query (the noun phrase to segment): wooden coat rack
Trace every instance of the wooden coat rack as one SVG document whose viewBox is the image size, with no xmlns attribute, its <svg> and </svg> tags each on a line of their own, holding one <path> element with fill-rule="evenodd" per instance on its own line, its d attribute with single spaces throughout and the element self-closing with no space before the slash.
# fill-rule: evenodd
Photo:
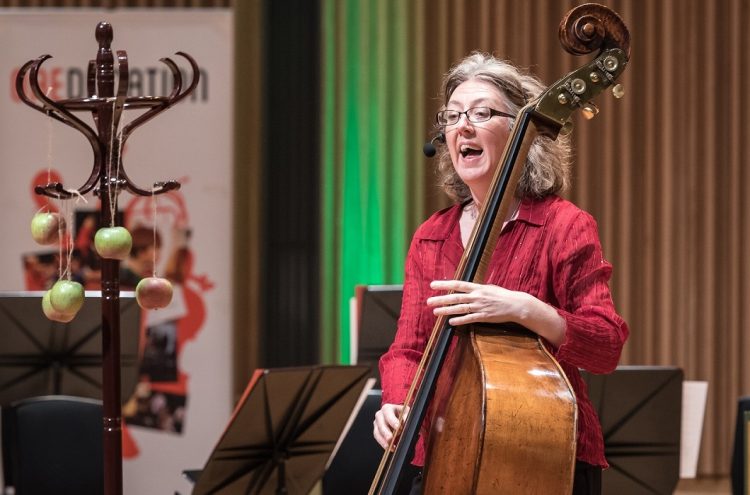
<svg viewBox="0 0 750 495">
<path fill-rule="evenodd" d="M 117 212 L 117 195 L 109 192 L 125 190 L 136 196 L 150 196 L 178 189 L 181 185 L 175 180 L 154 183 L 153 189 L 143 189 L 134 184 L 126 174 L 120 155 L 126 141 L 135 129 L 189 95 L 199 83 L 199 67 L 191 56 L 182 52 L 175 53 L 186 59 L 192 68 L 192 80 L 184 90 L 182 76 L 176 63 L 169 58 L 160 59 L 171 71 L 173 78 L 172 92 L 167 96 L 127 96 L 129 83 L 128 58 L 125 50 L 118 50 L 116 68 L 112 50 L 113 28 L 108 22 L 99 22 L 95 32 L 98 48 L 95 60 L 89 60 L 87 74 L 87 97 L 53 101 L 39 86 L 38 76 L 40 67 L 52 55 L 44 55 L 23 65 L 16 78 L 16 91 L 21 101 L 32 108 L 81 132 L 91 145 L 94 157 L 92 171 L 85 183 L 79 189 L 68 189 L 58 182 L 35 186 L 35 193 L 53 198 L 66 199 L 92 191 L 101 198 L 100 226 L 113 225 L 112 212 Z M 104 446 L 104 494 L 109 495 L 122 495 L 122 446 L 120 381 L 119 260 L 103 259 L 101 271 L 102 311 L 102 387 Z M 124 126 L 118 136 L 122 112 L 131 109 L 147 110 Z M 92 112 L 96 131 L 76 116 L 73 112 Z M 23 82 L 28 72 L 29 85 L 34 99 L 26 93 Z"/>
</svg>

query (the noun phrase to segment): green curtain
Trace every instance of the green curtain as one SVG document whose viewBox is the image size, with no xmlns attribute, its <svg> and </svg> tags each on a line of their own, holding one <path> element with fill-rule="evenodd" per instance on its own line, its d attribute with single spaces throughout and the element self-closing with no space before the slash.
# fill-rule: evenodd
<svg viewBox="0 0 750 495">
<path fill-rule="evenodd" d="M 354 294 L 356 285 L 402 283 L 403 265 L 411 234 L 421 211 L 421 163 L 415 163 L 414 148 L 424 134 L 416 123 L 422 120 L 422 99 L 419 95 L 422 80 L 416 69 L 421 56 L 420 23 L 414 21 L 419 4 L 400 0 L 322 0 L 322 69 L 321 224 L 321 358 L 323 362 L 350 363 L 349 300 Z"/>
</svg>

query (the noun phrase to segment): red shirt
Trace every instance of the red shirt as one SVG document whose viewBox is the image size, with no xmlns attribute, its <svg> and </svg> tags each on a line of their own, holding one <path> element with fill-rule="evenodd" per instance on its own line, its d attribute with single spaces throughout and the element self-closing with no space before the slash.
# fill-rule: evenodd
<svg viewBox="0 0 750 495">
<path fill-rule="evenodd" d="M 599 374 L 613 372 L 618 362 L 622 347 L 629 334 L 627 325 L 615 310 L 608 285 L 612 268 L 603 256 L 595 220 L 589 214 L 555 195 L 540 200 L 526 199 L 521 202 L 517 217 L 506 225 L 501 233 L 487 273 L 487 282 L 512 290 L 524 291 L 555 307 L 566 323 L 565 340 L 558 349 L 548 346 L 566 374 L 576 395 L 578 408 L 577 459 L 595 465 L 607 467 L 600 424 L 579 372 L 580 368 Z M 426 305 L 426 299 L 439 293 L 429 288 L 430 281 L 452 279 L 463 252 L 459 225 L 462 209 L 459 204 L 436 213 L 417 229 L 407 255 L 402 306 L 395 339 L 389 350 L 379 361 L 384 403 L 402 404 L 404 400 L 425 346 L 436 320 L 431 308 Z M 413 464 L 424 465 L 424 438 L 417 443 Z"/>
</svg>

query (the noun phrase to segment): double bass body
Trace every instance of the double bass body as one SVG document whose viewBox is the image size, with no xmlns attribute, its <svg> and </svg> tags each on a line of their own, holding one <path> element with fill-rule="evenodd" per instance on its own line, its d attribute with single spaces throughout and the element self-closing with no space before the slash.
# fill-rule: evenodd
<svg viewBox="0 0 750 495">
<path fill-rule="evenodd" d="M 576 437 L 576 405 L 573 391 L 558 364 L 535 335 L 521 328 L 474 325 L 470 328 L 457 329 L 457 346 L 444 365 L 436 390 L 424 480 L 424 494 L 532 494 L 570 493 L 575 459 Z"/>
</svg>

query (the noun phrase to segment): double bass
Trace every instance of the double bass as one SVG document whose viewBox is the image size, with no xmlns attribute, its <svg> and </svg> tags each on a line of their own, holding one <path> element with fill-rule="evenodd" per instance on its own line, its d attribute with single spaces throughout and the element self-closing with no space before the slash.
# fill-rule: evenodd
<svg viewBox="0 0 750 495">
<path fill-rule="evenodd" d="M 572 490 L 575 461 L 577 408 L 575 395 L 562 369 L 537 335 L 519 326 L 479 324 L 454 328 L 448 322 L 449 317 L 442 316 L 437 319 L 405 402 L 399 427 L 385 452 L 368 494 L 392 495 L 430 408 L 430 441 L 427 448 L 423 485 L 425 494 L 568 494 Z M 565 50 L 575 55 L 583 55 L 599 51 L 594 59 L 554 83 L 519 111 L 484 204 L 457 268 L 454 279 L 481 283 L 512 201 L 530 145 L 538 134 L 555 139 L 571 125 L 571 117 L 579 109 L 585 114 L 596 112 L 591 99 L 610 88 L 617 99 L 624 94 L 617 82 L 629 60 L 629 32 L 623 21 L 614 11 L 598 4 L 584 4 L 573 9 L 560 21 L 559 38 Z M 455 348 L 448 352 L 455 337 Z"/>
</svg>

